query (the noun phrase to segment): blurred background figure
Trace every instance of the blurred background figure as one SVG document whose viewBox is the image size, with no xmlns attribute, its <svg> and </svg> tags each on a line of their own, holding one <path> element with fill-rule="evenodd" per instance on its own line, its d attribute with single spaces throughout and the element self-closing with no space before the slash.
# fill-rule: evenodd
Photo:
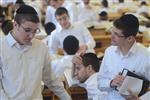
<svg viewBox="0 0 150 100">
<path fill-rule="evenodd" d="M 105 11 L 101 11 L 103 12 L 99 13 L 99 21 L 107 21 L 108 19 L 108 13 Z"/>
<path fill-rule="evenodd" d="M 68 11 L 70 16 L 70 21 L 72 22 L 76 22 L 77 21 L 78 11 L 77 6 L 72 2 L 70 1 L 72 0 L 49 0 L 49 4 L 46 10 L 45 20 L 45 24 L 49 22 L 51 22 L 55 24 L 57 26 L 55 27 L 60 27 L 56 20 L 55 16 L 55 12 L 57 8 L 61 7 L 65 7 Z"/>
<path fill-rule="evenodd" d="M 81 22 L 82 23 L 88 28 L 92 27 L 94 23 L 92 22 L 95 22 L 98 17 L 98 12 L 97 14 L 95 10 L 90 3 L 90 0 L 82 0 L 81 4 L 78 5 L 78 9 L 81 11 L 79 11 L 78 18 L 78 22 Z M 83 9 L 81 10 L 79 9 Z"/>
<path fill-rule="evenodd" d="M 149 9 L 148 5 L 146 1 L 141 1 L 140 6 L 137 10 L 136 13 L 140 15 L 142 15 L 147 18 L 149 17 Z"/>
<path fill-rule="evenodd" d="M 48 45 L 50 45 L 50 40 L 51 32 L 55 30 L 56 28 L 55 24 L 51 23 L 53 22 L 49 22 L 44 25 L 44 29 L 47 35 L 46 38 L 43 39 L 44 42 Z"/>
<path fill-rule="evenodd" d="M 2 24 L 1 28 L 3 33 L 5 34 L 3 35 L 8 35 L 8 34 L 13 28 L 13 24 L 11 20 L 5 20 Z"/>
</svg>

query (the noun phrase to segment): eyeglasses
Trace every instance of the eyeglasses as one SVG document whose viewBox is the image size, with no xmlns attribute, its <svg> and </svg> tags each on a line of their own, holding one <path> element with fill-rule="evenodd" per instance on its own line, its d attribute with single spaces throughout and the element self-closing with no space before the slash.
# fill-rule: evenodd
<svg viewBox="0 0 150 100">
<path fill-rule="evenodd" d="M 125 36 L 124 35 L 120 35 L 120 34 L 114 31 L 113 32 L 113 28 L 110 28 L 111 35 L 112 34 L 113 34 L 118 37 L 121 38 L 125 38 Z"/>
<path fill-rule="evenodd" d="M 32 34 L 36 33 L 40 33 L 41 32 L 39 28 L 34 30 L 33 30 L 30 28 L 26 28 L 21 25 L 20 25 L 25 32 L 28 33 L 34 33 Z"/>
</svg>

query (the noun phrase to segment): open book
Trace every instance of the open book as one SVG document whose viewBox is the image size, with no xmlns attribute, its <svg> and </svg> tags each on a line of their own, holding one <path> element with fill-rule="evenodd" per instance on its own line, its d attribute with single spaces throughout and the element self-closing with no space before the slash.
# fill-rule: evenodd
<svg viewBox="0 0 150 100">
<path fill-rule="evenodd" d="M 128 89 L 132 90 L 131 91 L 139 96 L 141 96 L 146 93 L 150 85 L 150 81 L 149 81 L 143 77 L 137 75 L 133 72 L 130 71 L 126 69 L 123 69 L 122 75 L 125 76 L 124 82 L 123 82 L 121 87 L 117 87 L 118 90 L 120 94 L 127 95 L 129 95 Z"/>
</svg>

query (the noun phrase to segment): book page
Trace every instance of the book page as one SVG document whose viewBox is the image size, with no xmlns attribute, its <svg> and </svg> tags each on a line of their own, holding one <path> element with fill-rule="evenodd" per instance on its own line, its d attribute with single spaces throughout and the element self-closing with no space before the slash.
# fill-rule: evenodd
<svg viewBox="0 0 150 100">
<path fill-rule="evenodd" d="M 126 77 L 123 83 L 122 84 L 122 85 L 119 89 L 119 93 L 125 95 L 129 95 L 128 89 L 129 89 L 134 93 L 138 95 L 140 92 L 142 88 L 143 80 L 133 77 L 129 76 L 126 76 Z"/>
</svg>

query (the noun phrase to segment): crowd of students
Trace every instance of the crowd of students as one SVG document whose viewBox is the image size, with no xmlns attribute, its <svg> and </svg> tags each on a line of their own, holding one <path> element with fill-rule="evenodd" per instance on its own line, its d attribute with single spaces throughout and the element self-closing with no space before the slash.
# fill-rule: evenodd
<svg viewBox="0 0 150 100">
<path fill-rule="evenodd" d="M 150 54 L 147 48 L 142 46 L 137 43 L 135 38 L 138 32 L 139 32 L 140 22 L 138 18 L 135 14 L 126 14 L 120 10 L 118 10 L 121 15 L 112 22 L 112 26 L 110 30 L 111 34 L 111 46 L 106 49 L 101 63 L 94 50 L 96 44 L 94 38 L 89 32 L 88 28 L 94 25 L 95 21 L 99 21 L 99 24 L 104 23 L 106 24 L 108 20 L 108 14 L 109 12 L 101 8 L 101 12 L 98 14 L 96 13 L 90 4 L 90 0 L 85 0 L 81 1 L 81 5 L 76 6 L 76 4 L 72 2 L 70 3 L 66 1 L 62 0 L 49 0 L 50 5 L 48 5 L 45 16 L 44 28 L 47 35 L 42 41 L 34 37 L 41 32 L 41 17 L 38 11 L 34 6 L 28 5 L 21 1 L 21 4 L 13 11 L 15 11 L 12 15 L 13 20 L 5 19 L 5 15 L 1 13 L 2 18 L 1 23 L 1 28 L 5 36 L 2 36 L 0 40 L 0 94 L 1 92 L 0 98 L 3 100 L 36 100 L 42 100 L 42 90 L 41 81 L 62 100 L 71 100 L 70 96 L 65 89 L 62 81 L 64 76 L 69 87 L 76 84 L 77 85 L 83 87 L 87 90 L 88 98 L 90 100 L 148 100 L 150 96 L 148 90 L 145 97 L 145 95 L 139 98 L 138 94 L 134 93 L 130 88 L 128 89 L 129 95 L 120 94 L 116 89 L 116 87 L 121 87 L 126 77 L 120 74 L 123 69 L 127 69 L 144 78 L 150 81 Z M 144 17 L 148 19 L 148 12 L 143 12 L 138 9 L 138 14 L 144 14 Z M 108 7 L 108 0 L 102 0 L 103 7 Z M 147 2 L 144 1 L 140 4 L 146 6 Z M 99 14 L 99 19 L 96 18 Z M 123 0 L 118 0 L 121 2 Z M 84 9 L 80 11 L 80 9 Z"/>
</svg>

